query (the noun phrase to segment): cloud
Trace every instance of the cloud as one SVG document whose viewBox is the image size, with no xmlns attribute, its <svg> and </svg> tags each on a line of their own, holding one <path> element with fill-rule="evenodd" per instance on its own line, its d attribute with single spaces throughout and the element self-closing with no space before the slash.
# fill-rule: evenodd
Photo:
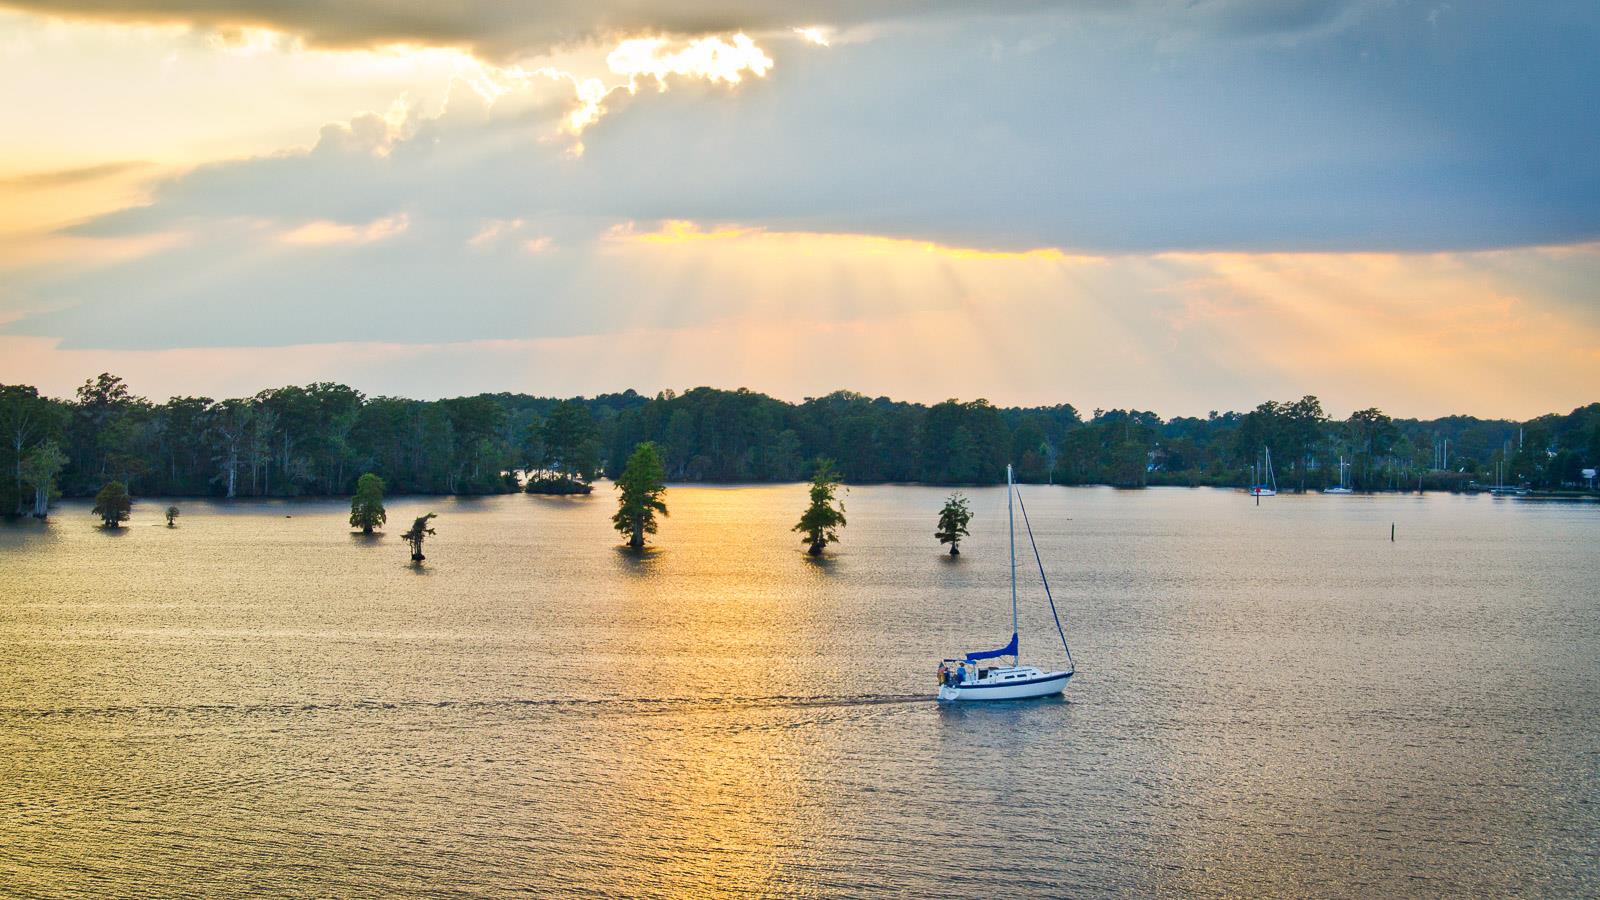
<svg viewBox="0 0 1600 900">
<path fill-rule="evenodd" d="M 1110 20 L 1141 23 L 1172 35 L 1194 32 L 1237 36 L 1285 38 L 1349 26 L 1370 9 L 1387 5 L 1386 0 L 935 0 L 695 0 L 656 4 L 639 0 L 461 0 L 445 3 L 403 3 L 392 0 L 326 0 L 322 2 L 278 2 L 274 0 L 0 0 L 0 6 L 47 16 L 121 23 L 171 24 L 211 30 L 245 48 L 273 40 L 262 29 L 289 35 L 312 46 L 342 48 L 404 45 L 463 48 L 493 62 L 508 62 L 561 50 L 645 36 L 688 38 L 740 31 L 757 34 L 798 32 L 803 39 L 826 47 L 836 31 L 1029 17 L 1091 22 Z"/>
<path fill-rule="evenodd" d="M 404 232 L 410 222 L 404 213 L 372 221 L 363 225 L 342 224 L 325 220 L 317 220 L 298 226 L 279 235 L 279 241 L 294 245 L 361 244 L 382 240 Z"/>
<path fill-rule="evenodd" d="M 1192 13 L 1206 24 L 1209 30 L 1245 36 L 1300 34 L 1317 31 L 1348 22 L 1376 4 L 1367 0 L 1356 2 L 1349 0 L 1272 0 L 1266 3 L 1259 0 L 1209 0 L 1189 6 Z"/>
<path fill-rule="evenodd" d="M 1419 10 L 1395 7 L 1348 35 L 1321 38 L 1315 51 L 1268 46 L 1218 56 L 1210 46 L 1164 49 L 1159 35 L 1117 24 L 1047 30 L 1041 21 L 920 31 L 786 56 L 772 77 L 750 80 L 735 92 L 694 79 L 666 94 L 603 93 L 606 105 L 627 111 L 586 125 L 584 158 L 570 159 L 565 141 L 552 140 L 573 102 L 563 85 L 538 78 L 509 83 L 491 102 L 458 90 L 440 116 L 413 116 L 400 127 L 374 114 L 324 128 L 313 150 L 208 166 L 157 187 L 151 205 L 98 218 L 76 233 L 120 236 L 226 216 L 357 224 L 407 211 L 429 221 L 563 217 L 604 221 L 686 219 L 818 232 L 867 233 L 985 249 L 1107 253 L 1176 250 L 1450 250 L 1573 243 L 1600 237 L 1600 119 L 1572 116 L 1600 76 L 1600 57 L 1576 52 L 1584 34 L 1561 19 L 1490 13 L 1472 27 L 1439 38 Z M 678 44 L 653 48 L 623 68 L 647 79 L 686 67 Z M 1058 39 L 1026 55 L 992 56 L 990 41 L 1012 44 L 1045 33 Z M 1367 56 L 1380 37 L 1389 47 L 1380 59 Z"/>
<path fill-rule="evenodd" d="M 706 227 L 689 220 L 665 220 L 652 230 L 642 230 L 633 222 L 622 223 L 608 230 L 603 238 L 616 242 L 669 246 L 706 241 L 741 242 L 744 252 L 770 252 L 776 255 L 812 255 L 824 246 L 840 254 L 883 257 L 895 255 L 962 260 L 1011 261 L 1037 261 L 1079 265 L 1105 262 L 1105 257 L 1069 254 L 1057 247 L 1043 247 L 1018 251 L 995 250 L 943 245 L 934 242 L 864 234 L 787 232 L 732 225 Z"/>
<path fill-rule="evenodd" d="M 678 43 L 662 38 L 634 38 L 621 41 L 605 58 L 609 72 L 626 80 L 610 86 L 598 78 L 584 78 L 554 67 L 542 67 L 534 73 L 572 84 L 578 105 L 567 114 L 564 130 L 575 136 L 599 120 L 605 111 L 604 101 L 613 93 L 624 91 L 631 95 L 638 92 L 640 78 L 652 78 L 659 93 L 668 90 L 669 76 L 699 80 L 732 86 L 742 82 L 746 74 L 764 77 L 774 64 L 773 60 L 745 34 L 739 33 L 726 38 L 714 35 Z M 574 155 L 581 155 L 582 144 L 574 146 Z"/>
<path fill-rule="evenodd" d="M 83 184 L 102 180 L 146 168 L 152 164 L 145 161 L 118 161 L 85 166 L 30 173 L 0 178 L 0 191 L 7 190 L 22 191 L 43 190 Z"/>
<path fill-rule="evenodd" d="M 238 295 L 196 297 L 161 312 L 173 323 L 231 318 L 231 325 L 210 324 L 219 344 L 169 347 L 0 333 L 0 382 L 25 381 L 65 395 L 89 373 L 111 369 L 149 393 L 247 394 L 269 384 L 338 379 L 370 391 L 429 397 L 508 389 L 569 394 L 739 384 L 794 399 L 841 387 L 926 401 L 981 393 L 998 402 L 1130 406 L 1186 415 L 1316 392 L 1339 413 L 1377 403 L 1397 415 L 1435 415 L 1449 410 L 1521 417 L 1588 403 L 1599 370 L 1600 320 L 1572 315 L 1565 299 L 1530 283 L 1525 274 L 1552 265 L 1579 282 L 1600 273 L 1600 246 L 1458 254 L 1158 254 L 1066 264 L 1047 258 L 970 258 L 849 235 L 752 234 L 675 244 L 632 241 L 526 257 L 513 245 L 476 271 L 457 255 L 458 277 L 427 282 L 404 294 L 394 288 L 437 267 L 406 268 L 385 279 L 379 266 L 360 268 L 384 293 L 363 298 L 343 279 L 320 287 L 272 275 L 306 260 L 288 255 L 245 271 Z M 138 321 L 105 305 L 118 335 Z M 418 244 L 373 258 L 392 264 L 423 248 Z M 485 291 L 501 282 L 510 285 L 500 298 Z M 147 297 L 135 297 L 143 316 L 152 314 Z"/>
<path fill-rule="evenodd" d="M 253 27 L 271 29 L 299 36 L 315 45 L 344 47 L 395 44 L 465 47 L 486 57 L 500 60 L 643 35 L 697 36 L 742 30 L 786 31 L 795 24 L 821 22 L 838 26 L 957 14 L 1015 14 L 1074 5 L 1042 0 L 994 0 L 981 4 L 966 0 L 694 0 L 671 3 L 647 3 L 636 0 L 464 0 L 446 3 L 397 3 L 392 0 L 330 0 L 318 3 L 265 0 L 5 0 L 1 5 L 45 15 L 139 23 L 175 23 L 231 31 Z"/>
<path fill-rule="evenodd" d="M 531 341 L 517 353 L 635 333 L 677 337 L 681 368 L 615 367 L 590 389 L 681 383 L 675 370 L 730 384 L 743 336 L 774 359 L 791 359 L 763 342 L 789 332 L 837 349 L 841 382 L 876 392 L 910 393 L 893 371 L 916 372 L 919 347 L 948 346 L 1000 361 L 983 375 L 1059 398 L 1073 384 L 1100 401 L 1192 409 L 1309 391 L 1386 397 L 1386 384 L 1477 410 L 1474 396 L 1536 412 L 1594 379 L 1600 220 L 1600 121 L 1582 115 L 1600 64 L 1589 52 L 1600 16 L 1580 5 L 1460 11 L 1434 21 L 1409 4 L 1308 4 L 1296 15 L 1250 22 L 1228 16 L 1263 7 L 1203 3 L 1186 8 L 1183 40 L 1166 5 L 1101 6 L 1066 23 L 1057 15 L 906 22 L 820 51 L 788 32 L 751 37 L 731 92 L 712 51 L 685 58 L 694 38 L 639 46 L 597 84 L 608 115 L 584 123 L 585 155 L 567 153 L 574 82 L 484 72 L 488 81 L 453 90 L 443 108 L 359 115 L 323 127 L 310 147 L 203 165 L 155 184 L 146 202 L 71 227 L 73 244 L 129 247 L 106 265 L 9 265 L 0 294 L 1 333 L 57 354 L 133 354 L 280 346 L 473 347 L 490 340 Z M 812 390 L 804 375 L 755 365 L 772 391 Z M 616 81 L 647 87 L 672 79 L 670 92 L 618 90 Z M 754 53 L 776 65 L 757 79 Z"/>
<path fill-rule="evenodd" d="M 830 30 L 823 27 L 809 26 L 807 27 L 796 27 L 791 30 L 802 39 L 809 43 L 824 47 L 830 46 Z"/>
<path fill-rule="evenodd" d="M 690 41 L 686 47 L 673 48 L 667 40 L 659 38 L 636 38 L 622 41 L 607 57 L 607 64 L 612 72 L 632 78 L 647 76 L 655 80 L 659 89 L 665 90 L 669 74 L 732 84 L 740 83 L 744 72 L 763 77 L 772 67 L 774 62 L 748 36 L 740 33 L 727 40 L 713 36 Z"/>
</svg>

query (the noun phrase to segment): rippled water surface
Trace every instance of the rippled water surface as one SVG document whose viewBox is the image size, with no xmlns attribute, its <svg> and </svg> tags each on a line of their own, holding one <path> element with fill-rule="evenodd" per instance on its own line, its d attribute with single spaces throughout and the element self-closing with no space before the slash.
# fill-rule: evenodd
<svg viewBox="0 0 1600 900">
<path fill-rule="evenodd" d="M 952 652 L 1000 646 L 1008 629 L 1003 489 L 974 490 L 974 534 L 958 561 L 942 555 L 931 536 L 944 491 L 912 487 L 852 488 L 843 545 L 817 563 L 788 529 L 804 504 L 803 487 L 673 488 L 655 551 L 640 559 L 619 550 L 608 520 L 615 496 L 605 485 L 590 498 L 391 499 L 391 535 L 367 539 L 346 531 L 347 505 L 183 502 L 179 528 L 160 526 L 161 501 L 142 502 L 121 534 L 99 532 L 83 504 L 65 504 L 49 524 L 0 525 L 0 894 L 623 895 L 752 894 L 1051 895 L 1136 891 L 1361 895 L 1513 892 L 1595 895 L 1600 877 L 1600 506 L 1456 497 L 1277 497 L 1255 507 L 1244 495 L 1206 490 L 1023 489 L 1080 670 L 1063 700 L 941 709 L 932 699 L 936 661 Z M 1058 665 L 1063 658 L 1032 570 L 1024 567 L 1023 662 Z M 398 531 L 427 509 L 440 512 L 425 568 L 412 569 Z"/>
</svg>

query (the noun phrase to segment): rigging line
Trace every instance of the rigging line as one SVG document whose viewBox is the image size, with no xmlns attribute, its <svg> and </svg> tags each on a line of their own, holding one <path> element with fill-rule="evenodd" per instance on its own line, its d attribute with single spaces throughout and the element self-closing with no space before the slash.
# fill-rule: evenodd
<svg viewBox="0 0 1600 900">
<path fill-rule="evenodd" d="M 1025 504 L 1022 500 L 1020 492 L 1016 492 L 1016 498 L 1024 519 L 1025 525 L 1041 576 L 1042 581 L 1054 620 L 1069 662 L 1069 669 L 1075 672 L 1075 664 L 1049 587 L 1048 581 L 1026 511 Z"/>
</svg>

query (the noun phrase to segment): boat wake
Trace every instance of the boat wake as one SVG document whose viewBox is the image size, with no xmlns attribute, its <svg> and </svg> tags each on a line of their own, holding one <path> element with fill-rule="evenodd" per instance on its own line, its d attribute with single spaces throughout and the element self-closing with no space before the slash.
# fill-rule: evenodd
<svg viewBox="0 0 1600 900">
<path fill-rule="evenodd" d="M 514 698 L 311 701 L 305 702 L 217 703 L 36 707 L 0 707 L 0 721 L 8 719 L 92 718 L 196 718 L 238 716 L 296 716 L 311 713 L 333 713 L 435 710 L 488 711 L 499 709 L 541 709 L 555 712 L 637 714 L 795 708 L 848 707 L 932 702 L 936 698 L 931 694 L 868 694 L 860 695 L 801 695 L 631 698 Z"/>
</svg>

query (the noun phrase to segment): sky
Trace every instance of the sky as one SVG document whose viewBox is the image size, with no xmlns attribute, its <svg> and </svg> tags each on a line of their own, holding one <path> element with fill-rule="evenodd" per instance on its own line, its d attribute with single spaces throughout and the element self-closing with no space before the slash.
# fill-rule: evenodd
<svg viewBox="0 0 1600 900">
<path fill-rule="evenodd" d="M 932 403 L 948 397 L 1197 415 L 1316 393 L 1336 415 L 1376 404 L 1395 415 L 1531 416 L 1600 400 L 1600 6 L 1591 1 L 1524 4 L 1462 0 L 1077 0 L 1073 2 L 482 0 L 429 4 L 380 0 L 0 0 L 0 376 L 62 396 L 99 371 L 117 372 L 145 396 L 236 396 L 283 384 L 335 379 L 367 392 L 428 398 L 501 390 L 548 394 L 743 386 L 794 401 L 840 388 Z"/>
</svg>

